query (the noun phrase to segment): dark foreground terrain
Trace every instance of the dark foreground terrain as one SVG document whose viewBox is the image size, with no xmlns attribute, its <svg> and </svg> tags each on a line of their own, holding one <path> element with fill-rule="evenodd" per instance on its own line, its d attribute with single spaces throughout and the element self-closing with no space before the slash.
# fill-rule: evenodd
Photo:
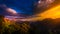
<svg viewBox="0 0 60 34">
<path fill-rule="evenodd" d="M 1 23 L 1 19 L 0 22 L 0 34 L 60 34 L 60 18 L 55 19 L 51 19 L 49 18 L 47 19 L 42 20 L 44 21 L 31 22 L 26 22 L 28 21 L 20 22 L 22 21 L 18 22 L 13 22 L 13 24 L 7 25 L 3 23 L 2 24 L 3 20 Z"/>
</svg>

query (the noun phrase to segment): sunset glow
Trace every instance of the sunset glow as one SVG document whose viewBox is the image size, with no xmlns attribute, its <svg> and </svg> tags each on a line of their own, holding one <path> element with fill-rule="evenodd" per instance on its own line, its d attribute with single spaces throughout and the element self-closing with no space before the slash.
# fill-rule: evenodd
<svg viewBox="0 0 60 34">
<path fill-rule="evenodd" d="M 60 18 L 60 5 L 58 5 L 54 7 L 48 10 L 47 10 L 39 15 L 41 15 L 41 17 L 46 18 L 52 18 L 53 19 Z"/>
<path fill-rule="evenodd" d="M 58 5 L 56 6 L 51 8 L 47 10 L 42 13 L 35 15 L 38 17 L 29 18 L 25 20 L 32 21 L 36 21 L 40 20 L 40 21 L 47 18 L 52 18 L 53 19 L 60 18 L 60 5 Z"/>
</svg>

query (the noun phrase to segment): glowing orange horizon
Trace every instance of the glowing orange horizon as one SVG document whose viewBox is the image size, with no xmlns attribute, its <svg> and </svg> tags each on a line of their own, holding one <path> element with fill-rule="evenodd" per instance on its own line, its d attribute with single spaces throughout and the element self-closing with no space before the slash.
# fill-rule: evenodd
<svg viewBox="0 0 60 34">
<path fill-rule="evenodd" d="M 41 15 L 41 17 L 46 18 L 52 18 L 53 19 L 60 18 L 60 5 L 57 5 L 57 6 L 50 8 L 52 9 L 47 10 L 44 12 L 38 15 L 38 16 Z"/>
<path fill-rule="evenodd" d="M 25 19 L 27 21 L 36 21 L 40 20 L 40 21 L 47 18 L 52 18 L 53 19 L 60 18 L 60 5 L 56 5 L 58 6 L 52 7 L 51 8 L 47 10 L 42 13 L 35 15 L 38 17 L 36 17 Z"/>
</svg>

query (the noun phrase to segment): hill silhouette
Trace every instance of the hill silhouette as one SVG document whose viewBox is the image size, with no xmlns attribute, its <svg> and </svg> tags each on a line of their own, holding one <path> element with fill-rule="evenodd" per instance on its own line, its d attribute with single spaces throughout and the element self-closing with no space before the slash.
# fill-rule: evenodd
<svg viewBox="0 0 60 34">
<path fill-rule="evenodd" d="M 14 21 L 10 21 L 10 23 L 8 22 L 5 24 L 5 22 L 3 23 L 4 20 L 4 16 L 0 16 L 0 23 L 2 24 L 0 25 L 0 34 L 57 34 L 60 33 L 60 18 L 52 19 L 51 18 L 47 18 L 41 21 L 36 21 L 36 22 L 20 21 L 20 22 L 14 22 Z M 11 25 L 10 23 L 12 23 Z M 8 23 L 8 24 L 7 23 Z M 8 25 L 9 24 L 9 25 Z"/>
</svg>

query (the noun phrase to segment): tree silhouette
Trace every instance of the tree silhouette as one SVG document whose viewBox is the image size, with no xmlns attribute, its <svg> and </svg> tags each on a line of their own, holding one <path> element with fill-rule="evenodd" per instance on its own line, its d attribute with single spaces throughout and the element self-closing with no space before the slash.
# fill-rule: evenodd
<svg viewBox="0 0 60 34">
<path fill-rule="evenodd" d="M 4 21 L 4 16 L 2 15 L 0 15 L 0 34 L 2 34 L 2 25 Z"/>
</svg>

